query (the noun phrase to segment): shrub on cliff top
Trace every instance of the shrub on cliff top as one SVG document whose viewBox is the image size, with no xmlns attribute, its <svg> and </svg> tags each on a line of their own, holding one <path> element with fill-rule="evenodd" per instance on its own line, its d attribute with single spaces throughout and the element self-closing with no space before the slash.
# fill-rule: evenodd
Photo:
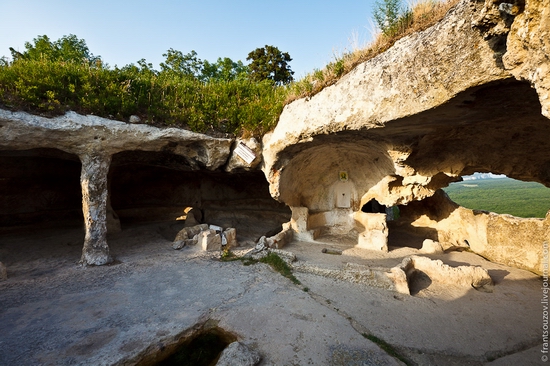
<svg viewBox="0 0 550 366">
<path fill-rule="evenodd" d="M 196 132 L 214 131 L 239 135 L 261 135 L 274 127 L 282 110 L 287 88 L 275 86 L 272 80 L 251 80 L 246 65 L 226 58 L 213 63 L 202 62 L 193 51 L 185 56 L 179 51 L 171 49 L 165 54 L 166 60 L 161 66 L 161 71 L 156 70 L 143 59 L 137 63 L 118 68 L 110 68 L 102 63 L 100 58 L 91 55 L 84 41 L 72 35 L 52 43 L 45 35 L 34 40 L 34 44 L 26 43 L 26 51 L 22 53 L 12 50 L 12 63 L 3 58 L 0 64 L 0 105 L 6 108 L 21 110 L 52 116 L 62 114 L 69 110 L 84 114 L 91 114 L 127 121 L 130 115 L 137 115 L 148 124 L 186 128 Z"/>
</svg>

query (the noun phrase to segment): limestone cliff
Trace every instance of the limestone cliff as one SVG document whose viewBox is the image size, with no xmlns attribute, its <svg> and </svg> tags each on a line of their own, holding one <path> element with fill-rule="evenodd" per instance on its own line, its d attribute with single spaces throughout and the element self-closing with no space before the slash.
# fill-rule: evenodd
<svg viewBox="0 0 550 366">
<path fill-rule="evenodd" d="M 142 185 L 157 184 L 145 200 L 147 213 L 166 209 L 170 202 L 232 211 L 235 200 L 246 202 L 248 214 L 261 219 L 266 210 L 272 217 L 281 207 L 274 207 L 259 165 L 269 183 L 270 195 L 292 209 L 290 226 L 299 240 L 312 240 L 323 233 L 353 237 L 361 248 L 388 250 L 389 206 L 400 205 L 403 209 L 403 224 L 422 231 L 431 239 L 458 245 L 468 242 L 473 250 L 491 259 L 541 273 L 542 244 L 549 241 L 549 218 L 522 222 L 449 206 L 444 200 L 429 200 L 442 187 L 474 171 L 500 173 L 517 179 L 537 181 L 550 187 L 550 77 L 550 6 L 542 0 L 514 0 L 513 4 L 497 0 L 462 0 L 435 26 L 399 40 L 387 51 L 360 65 L 336 83 L 311 98 L 298 100 L 286 106 L 274 131 L 264 137 L 263 145 L 251 140 L 244 142 L 222 139 L 171 128 L 161 129 L 71 113 L 52 119 L 0 110 L 0 163 L 7 162 L 2 170 L 27 173 L 44 162 L 38 158 L 56 157 L 51 185 L 58 185 L 55 194 L 38 197 L 53 208 L 66 189 L 72 203 L 81 199 L 86 234 L 81 262 L 88 264 L 104 264 L 111 261 L 106 233 L 116 227 L 117 215 L 111 207 L 109 191 L 117 192 L 117 204 L 129 211 L 135 210 L 135 197 L 142 193 L 133 180 L 143 180 Z M 25 195 L 25 186 L 0 204 L 2 210 L 14 210 L 10 205 L 19 200 L 33 209 L 34 202 Z M 9 177 L 0 179 L 1 187 L 13 187 L 29 179 Z M 75 170 L 80 176 L 80 191 L 71 189 Z M 432 202 L 440 202 L 445 215 L 433 214 Z"/>
<path fill-rule="evenodd" d="M 111 209 L 110 199 L 111 181 L 109 175 L 117 176 L 117 181 L 132 181 L 132 177 L 125 178 L 126 174 L 121 174 L 121 165 L 137 168 L 133 178 L 145 178 L 147 182 L 134 181 L 131 187 L 114 187 L 117 192 L 136 190 L 138 196 L 150 196 L 148 212 L 150 220 L 154 218 L 154 211 L 162 208 L 162 202 L 172 201 L 174 206 L 179 204 L 182 213 L 186 205 L 201 205 L 201 199 L 209 198 L 213 202 L 223 200 L 224 194 L 220 190 L 235 192 L 226 178 L 221 189 L 216 173 L 188 174 L 195 171 L 218 172 L 225 167 L 229 171 L 244 171 L 259 163 L 258 158 L 248 163 L 236 156 L 232 147 L 233 140 L 216 138 L 175 128 L 162 129 L 140 124 L 128 124 L 93 116 L 84 116 L 71 112 L 63 116 L 51 119 L 22 112 L 11 112 L 0 109 L 0 142 L 1 188 L 11 192 L 3 192 L 0 207 L 0 216 L 11 216 L 10 221 L 12 225 L 35 219 L 40 211 L 57 212 L 56 215 L 77 216 L 79 195 L 73 180 L 75 169 L 80 169 L 80 180 L 83 217 L 86 229 L 82 260 L 84 264 L 101 265 L 112 261 L 107 243 L 107 231 L 120 230 L 117 214 Z M 163 175 L 167 181 L 152 194 L 143 189 L 155 175 Z M 257 187 L 259 180 L 254 176 L 247 178 L 247 184 L 238 183 L 239 187 Z M 170 169 L 184 173 L 168 175 L 163 169 Z M 204 180 L 202 186 L 217 187 L 210 190 L 201 187 L 197 180 Z M 262 195 L 249 193 L 249 202 Z M 161 170 L 144 170 L 145 166 L 160 167 Z M 125 207 L 135 207 L 135 202 L 128 202 Z M 229 193 L 229 197 L 237 197 L 239 193 Z M 117 193 L 116 200 L 120 202 L 123 198 Z M 213 198 L 217 193 L 222 199 Z M 120 168 L 112 169 L 113 163 Z M 44 168 L 53 170 L 44 173 Z M 182 186 L 186 187 L 182 194 Z"/>
<path fill-rule="evenodd" d="M 373 199 L 386 206 L 405 205 L 432 196 L 436 190 L 465 175 L 478 171 L 504 174 L 517 179 L 541 182 L 550 188 L 550 127 L 549 114 L 550 8 L 547 2 L 518 0 L 510 4 L 495 0 L 477 1 L 464 0 L 451 9 L 442 21 L 428 29 L 400 40 L 386 52 L 360 65 L 334 85 L 309 98 L 296 101 L 285 107 L 275 131 L 264 139 L 264 172 L 269 179 L 271 195 L 300 211 L 300 221 L 304 218 L 302 207 L 306 207 L 312 216 L 301 225 L 315 237 L 316 225 L 339 226 L 339 231 L 354 230 L 360 232 L 365 229 L 364 219 L 352 218 Z M 544 237 L 537 237 L 536 242 L 515 244 L 529 247 L 529 255 L 540 258 Z M 540 266 L 530 258 L 528 268 L 540 272 Z M 537 233 L 547 233 L 544 228 Z"/>
</svg>

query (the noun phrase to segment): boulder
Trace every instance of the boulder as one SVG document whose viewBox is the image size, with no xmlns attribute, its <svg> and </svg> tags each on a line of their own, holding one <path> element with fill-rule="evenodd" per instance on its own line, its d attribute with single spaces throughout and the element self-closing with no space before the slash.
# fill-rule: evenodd
<svg viewBox="0 0 550 366">
<path fill-rule="evenodd" d="M 231 248 L 238 247 L 239 245 L 237 241 L 237 237 L 236 230 L 235 228 L 229 228 L 225 230 L 224 230 L 222 234 L 222 245 L 226 246 L 227 248 Z"/>
<path fill-rule="evenodd" d="M 187 240 L 189 237 L 188 230 L 185 229 L 187 228 L 185 228 L 178 232 L 174 240 L 174 243 L 181 241 Z"/>
<path fill-rule="evenodd" d="M 261 357 L 258 352 L 252 350 L 242 343 L 240 342 L 233 342 L 226 347 L 222 353 L 216 365 L 217 366 L 253 366 L 257 365 L 261 361 Z"/>
<path fill-rule="evenodd" d="M 199 238 L 199 234 L 197 234 L 191 239 L 182 240 L 177 242 L 174 242 L 172 246 L 173 249 L 178 250 L 184 248 L 184 247 L 193 246 L 197 245 Z"/>
<path fill-rule="evenodd" d="M 202 248 L 202 250 L 206 251 L 221 250 L 222 246 L 221 236 L 215 230 L 209 229 L 200 233 L 199 238 L 200 243 Z"/>
<path fill-rule="evenodd" d="M 202 224 L 189 227 L 185 227 L 178 232 L 174 240 L 172 247 L 177 250 L 181 249 L 186 246 L 193 246 L 197 244 L 199 240 L 199 234 L 204 231 L 209 229 L 207 224 Z"/>
<path fill-rule="evenodd" d="M 441 244 L 437 241 L 436 241 L 429 239 L 425 239 L 422 244 L 422 249 L 421 247 L 420 252 L 428 254 L 443 254 L 444 250 Z"/>
<path fill-rule="evenodd" d="M 174 240 L 174 242 L 187 239 L 192 238 L 201 232 L 207 230 L 209 228 L 207 224 L 199 224 L 201 225 L 197 225 L 190 227 L 185 227 L 178 232 Z"/>
</svg>

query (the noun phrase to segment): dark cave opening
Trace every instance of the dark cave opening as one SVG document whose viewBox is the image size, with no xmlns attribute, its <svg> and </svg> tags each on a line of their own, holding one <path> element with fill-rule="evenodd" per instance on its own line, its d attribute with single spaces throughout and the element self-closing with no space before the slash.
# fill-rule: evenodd
<svg viewBox="0 0 550 366">
<path fill-rule="evenodd" d="M 43 148 L 19 151 L 0 151 L 0 227 L 6 228 L 33 225 L 63 226 L 68 225 L 82 225 L 83 220 L 82 205 L 82 196 L 80 184 L 81 163 L 77 156 L 57 149 L 50 149 Z"/>
<path fill-rule="evenodd" d="M 362 206 L 361 211 L 367 213 L 386 213 L 387 206 L 380 204 L 377 200 L 373 198 Z"/>
<path fill-rule="evenodd" d="M 287 206 L 274 200 L 269 193 L 269 185 L 263 173 L 259 170 L 230 173 L 220 171 L 192 170 L 182 157 L 162 152 L 127 152 L 114 154 L 109 175 L 110 181 L 110 199 L 112 207 L 120 219 L 122 227 L 138 223 L 169 221 L 175 222 L 184 218 L 187 210 L 191 207 L 200 211 L 203 223 L 225 227 L 233 227 L 237 229 L 237 234 L 256 230 L 260 232 L 272 230 L 290 220 L 290 211 Z"/>
</svg>

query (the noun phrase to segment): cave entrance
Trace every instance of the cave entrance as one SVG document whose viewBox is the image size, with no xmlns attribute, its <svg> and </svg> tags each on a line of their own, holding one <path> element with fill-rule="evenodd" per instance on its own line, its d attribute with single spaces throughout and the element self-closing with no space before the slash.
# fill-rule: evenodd
<svg viewBox="0 0 550 366">
<path fill-rule="evenodd" d="M 35 229 L 39 226 L 52 226 L 56 227 L 81 226 L 83 221 L 82 204 L 82 196 L 80 182 L 81 164 L 78 156 L 56 149 L 41 148 L 21 151 L 0 151 L 0 228 L 5 229 L 31 225 Z"/>
<path fill-rule="evenodd" d="M 397 205 L 391 206 L 387 206 L 380 204 L 377 200 L 373 198 L 361 207 L 361 211 L 365 213 L 381 213 L 386 214 L 386 221 L 393 221 L 399 218 L 399 208 Z"/>
<path fill-rule="evenodd" d="M 395 214 L 394 219 L 387 222 L 388 228 L 388 246 L 389 250 L 407 247 L 417 249 L 421 249 L 425 239 L 430 239 L 435 241 L 439 241 L 438 230 L 418 224 L 418 220 L 424 217 L 438 222 L 448 217 L 457 206 L 447 198 L 443 191 L 439 190 L 432 196 L 419 201 L 414 201 L 404 205 L 396 205 L 393 210 Z"/>
<path fill-rule="evenodd" d="M 422 248 L 423 240 L 428 239 L 437 240 L 437 231 L 433 229 L 429 228 L 416 227 L 411 224 L 412 218 L 400 216 L 399 218 L 387 222 L 388 228 L 388 248 L 389 250 L 406 247 L 418 249 Z M 403 209 L 407 213 L 407 206 L 396 206 L 400 213 Z M 419 202 L 416 206 L 422 206 L 423 202 Z"/>
<path fill-rule="evenodd" d="M 373 198 L 362 206 L 361 211 L 367 213 L 384 213 L 385 215 L 387 207 L 384 205 L 380 204 L 377 200 Z"/>
<path fill-rule="evenodd" d="M 195 218 L 200 222 L 223 227 L 233 227 L 237 229 L 237 238 L 239 242 L 254 240 L 268 232 L 281 227 L 283 223 L 290 220 L 290 211 L 287 206 L 276 201 L 270 196 L 268 183 L 262 171 L 244 171 L 237 173 L 229 173 L 221 171 L 210 171 L 190 166 L 184 157 L 168 153 L 160 152 L 128 151 L 113 155 L 110 173 L 110 197 L 112 207 L 119 217 L 123 229 L 129 225 L 159 222 L 170 222 L 183 226 L 182 219 L 191 207 L 201 214 Z"/>
<path fill-rule="evenodd" d="M 8 269 L 8 276 L 39 276 L 46 271 L 52 271 L 62 263 L 74 263 L 74 259 L 80 256 L 85 235 L 83 225 L 82 198 L 80 181 L 81 165 L 78 156 L 56 149 L 40 149 L 0 151 L 0 260 Z"/>
</svg>

